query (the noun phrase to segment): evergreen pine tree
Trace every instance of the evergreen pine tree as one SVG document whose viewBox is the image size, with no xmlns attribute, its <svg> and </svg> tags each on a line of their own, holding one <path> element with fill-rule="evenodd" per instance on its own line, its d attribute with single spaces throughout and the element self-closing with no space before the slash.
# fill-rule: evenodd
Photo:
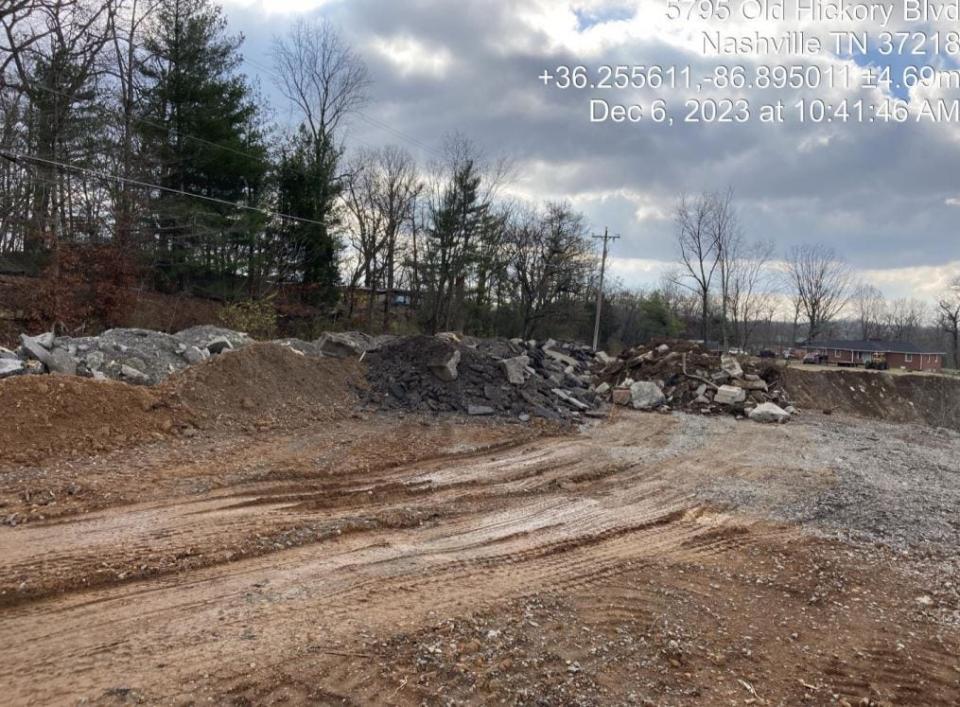
<svg viewBox="0 0 960 707">
<path fill-rule="evenodd" d="M 208 0 L 171 0 L 162 4 L 153 19 L 146 46 L 152 57 L 143 71 L 151 84 L 147 90 L 148 122 L 143 123 L 144 137 L 153 148 L 156 178 L 162 187 L 241 204 L 255 200 L 267 171 L 266 151 L 258 121 L 258 108 L 246 78 L 238 73 L 242 38 L 229 36 L 220 8 Z M 154 193 L 152 215 L 155 231 L 158 285 L 182 289 L 200 279 L 220 278 L 236 269 L 230 265 L 262 225 L 260 216 L 170 192 Z"/>
</svg>

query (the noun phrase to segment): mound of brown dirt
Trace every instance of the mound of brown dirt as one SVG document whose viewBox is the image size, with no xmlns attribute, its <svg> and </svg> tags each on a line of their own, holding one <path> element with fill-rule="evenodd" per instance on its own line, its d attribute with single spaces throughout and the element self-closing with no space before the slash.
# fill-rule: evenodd
<svg viewBox="0 0 960 707">
<path fill-rule="evenodd" d="M 205 421 L 228 423 L 232 421 L 293 422 L 302 419 L 316 419 L 341 413 L 355 402 L 357 389 L 363 385 L 362 365 L 352 359 L 313 358 L 302 355 L 283 345 L 261 343 L 223 354 L 176 374 L 159 387 L 161 394 L 178 403 L 182 403 Z"/>
<path fill-rule="evenodd" d="M 20 376 L 0 381 L 0 410 L 4 410 L 4 420 L 0 427 L 0 466 L 10 464 L 37 463 L 54 456 L 92 454 L 148 441 L 174 429 L 178 413 L 166 404 L 162 397 L 147 389 L 110 381 L 54 376 Z"/>
</svg>

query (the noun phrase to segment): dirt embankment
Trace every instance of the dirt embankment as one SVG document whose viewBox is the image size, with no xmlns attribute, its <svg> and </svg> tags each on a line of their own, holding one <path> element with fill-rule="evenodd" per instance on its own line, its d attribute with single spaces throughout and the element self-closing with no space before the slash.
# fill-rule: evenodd
<svg viewBox="0 0 960 707">
<path fill-rule="evenodd" d="M 294 422 L 300 417 L 350 406 L 356 401 L 356 391 L 365 385 L 362 366 L 357 360 L 307 357 L 279 344 L 264 343 L 252 345 L 189 368 L 170 378 L 160 386 L 159 393 L 167 399 L 181 403 L 205 421 L 218 422 L 275 421 Z"/>
<path fill-rule="evenodd" d="M 59 457 L 80 457 L 139 445 L 173 435 L 192 435 L 196 428 L 236 427 L 267 428 L 279 423 L 295 427 L 299 422 L 340 415 L 355 402 L 357 388 L 363 385 L 362 366 L 355 361 L 309 358 L 277 344 L 258 344 L 217 357 L 175 375 L 156 388 L 144 388 L 116 382 L 61 376 L 20 376 L 0 381 L 0 410 L 7 412 L 7 423 L 0 425 L 0 467 L 11 464 L 36 464 Z"/>
<path fill-rule="evenodd" d="M 792 400 L 803 410 L 816 411 L 829 410 L 856 416 L 893 422 L 909 422 L 960 430 L 960 379 L 928 375 L 894 375 L 886 373 L 840 369 L 827 371 L 787 368 L 785 375 L 786 386 Z"/>
<path fill-rule="evenodd" d="M 154 439 L 172 431 L 179 415 L 163 399 L 150 390 L 110 381 L 99 381 L 61 376 L 22 376 L 0 381 L 0 410 L 4 410 L 6 420 L 0 427 L 0 463 L 36 463 L 55 456 L 92 454 Z"/>
</svg>

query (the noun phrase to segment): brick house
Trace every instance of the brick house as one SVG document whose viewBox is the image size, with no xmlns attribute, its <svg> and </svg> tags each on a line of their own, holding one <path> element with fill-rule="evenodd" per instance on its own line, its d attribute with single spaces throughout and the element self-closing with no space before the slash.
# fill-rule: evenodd
<svg viewBox="0 0 960 707">
<path fill-rule="evenodd" d="M 918 346 L 908 342 L 895 342 L 876 340 L 829 340 L 816 342 L 807 342 L 801 347 L 808 353 L 819 354 L 826 358 L 826 363 L 841 366 L 863 366 L 877 357 L 884 357 L 888 368 L 922 371 L 939 371 L 943 369 L 946 353 Z"/>
</svg>

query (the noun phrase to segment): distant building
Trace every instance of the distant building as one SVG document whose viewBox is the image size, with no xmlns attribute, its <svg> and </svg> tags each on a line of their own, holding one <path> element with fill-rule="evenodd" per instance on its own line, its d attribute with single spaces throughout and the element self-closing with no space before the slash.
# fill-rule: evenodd
<svg viewBox="0 0 960 707">
<path fill-rule="evenodd" d="M 803 343 L 802 347 L 808 354 L 819 354 L 826 363 L 841 366 L 863 366 L 876 361 L 884 361 L 887 368 L 921 371 L 941 371 L 944 365 L 945 352 L 937 351 L 907 342 L 894 342 L 878 340 L 829 340 Z"/>
</svg>

